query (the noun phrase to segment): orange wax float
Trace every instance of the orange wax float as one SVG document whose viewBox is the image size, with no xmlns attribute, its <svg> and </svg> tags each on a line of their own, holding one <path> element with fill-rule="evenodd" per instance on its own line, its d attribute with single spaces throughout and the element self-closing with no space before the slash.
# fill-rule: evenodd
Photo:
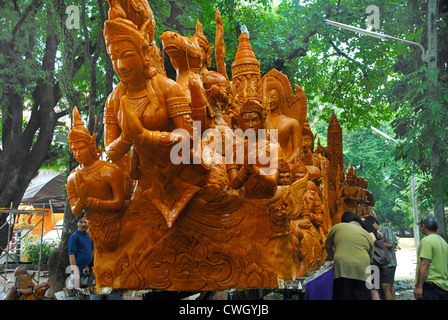
<svg viewBox="0 0 448 320">
<path fill-rule="evenodd" d="M 104 34 L 107 48 L 120 82 L 108 98 L 104 110 L 105 151 L 110 161 L 99 160 L 95 138 L 87 132 L 76 108 L 74 112 L 74 126 L 69 136 L 69 143 L 80 165 L 70 175 L 66 186 L 74 214 L 86 212 L 95 246 L 94 274 L 98 288 L 126 289 L 193 290 L 214 290 L 254 288 L 277 288 L 318 268 L 326 261 L 322 246 L 337 214 L 349 207 L 342 195 L 344 177 L 342 149 L 342 129 L 333 125 L 327 138 L 329 147 L 318 146 L 314 151 L 314 136 L 308 124 L 306 95 L 297 84 L 295 95 L 286 76 L 274 69 L 262 77 L 260 73 L 260 63 L 252 49 L 248 33 L 241 33 L 230 80 L 224 64 L 225 49 L 221 15 L 216 11 L 216 59 L 218 71 L 209 70 L 212 49 L 198 21 L 195 34 L 190 38 L 166 31 L 160 38 L 177 74 L 176 82 L 166 77 L 159 49 L 154 40 L 156 22 L 147 1 L 110 0 L 109 20 L 105 22 Z"/>
</svg>

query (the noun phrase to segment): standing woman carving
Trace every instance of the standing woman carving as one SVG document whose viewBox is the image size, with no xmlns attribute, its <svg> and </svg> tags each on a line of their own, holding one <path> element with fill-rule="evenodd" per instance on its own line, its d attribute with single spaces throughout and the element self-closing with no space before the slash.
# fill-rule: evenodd
<svg viewBox="0 0 448 320">
<path fill-rule="evenodd" d="M 134 190 L 131 213 L 145 212 L 144 217 L 155 230 L 155 242 L 163 235 L 163 230 L 171 227 L 179 214 L 196 192 L 200 190 L 199 186 L 204 180 L 208 169 L 201 166 L 174 166 L 170 161 L 171 146 L 183 139 L 190 139 L 192 132 L 191 104 L 189 98 L 176 82 L 168 78 L 163 74 L 153 37 L 155 25 L 152 13 L 148 5 L 146 14 L 140 14 L 141 27 L 126 18 L 125 12 L 105 22 L 104 35 L 108 53 L 113 63 L 114 69 L 121 81 L 107 99 L 104 114 L 106 152 L 109 158 L 127 172 L 132 179 L 137 181 Z M 188 135 L 172 132 L 176 129 L 185 129 Z M 128 158 L 132 147 L 131 158 Z M 197 174 L 195 170 L 205 174 Z M 143 205 L 146 210 L 140 210 Z"/>
</svg>

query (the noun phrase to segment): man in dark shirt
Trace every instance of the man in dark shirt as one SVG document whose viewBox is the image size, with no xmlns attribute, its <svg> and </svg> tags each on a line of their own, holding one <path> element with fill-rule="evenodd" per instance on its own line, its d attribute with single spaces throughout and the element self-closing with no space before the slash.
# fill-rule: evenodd
<svg viewBox="0 0 448 320">
<path fill-rule="evenodd" d="M 82 276 L 87 275 L 91 272 L 90 269 L 86 269 L 93 256 L 93 242 L 90 237 L 88 233 L 87 221 L 83 213 L 77 223 L 79 229 L 70 236 L 68 245 L 69 247 L 69 255 L 70 265 L 74 268 L 73 266 L 77 266 L 81 277 Z"/>
</svg>

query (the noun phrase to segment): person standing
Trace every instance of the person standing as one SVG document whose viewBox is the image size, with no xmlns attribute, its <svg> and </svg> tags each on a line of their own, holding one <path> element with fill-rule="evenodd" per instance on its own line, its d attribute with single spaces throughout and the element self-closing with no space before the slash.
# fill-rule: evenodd
<svg viewBox="0 0 448 320">
<path fill-rule="evenodd" d="M 384 245 L 388 250 L 390 254 L 391 258 L 391 262 L 387 265 L 381 268 L 380 269 L 380 287 L 383 300 L 395 300 L 395 289 L 394 285 L 397 262 L 395 251 L 396 246 L 395 243 L 395 236 L 391 228 L 387 226 L 381 226 L 378 221 L 374 216 L 369 216 L 364 219 L 371 222 L 374 227 L 378 232 L 379 237 L 384 240 Z"/>
<path fill-rule="evenodd" d="M 421 241 L 417 251 L 417 261 L 416 283 L 414 291 L 414 295 L 417 300 L 448 300 L 448 245 L 444 239 L 436 233 L 438 226 L 436 218 L 430 214 L 421 219 L 419 224 L 420 230 L 425 237 Z"/>
<path fill-rule="evenodd" d="M 88 232 L 87 220 L 83 213 L 77 223 L 78 229 L 70 236 L 68 244 L 69 248 L 69 257 L 70 265 L 72 266 L 72 271 L 75 272 L 73 269 L 78 269 L 81 277 L 87 276 L 91 271 L 87 268 L 93 256 L 93 252 L 94 246 L 92 241 Z M 88 274 L 83 273 L 85 269 L 88 270 Z"/>
<path fill-rule="evenodd" d="M 377 225 L 379 226 L 379 230 L 384 236 L 385 246 L 388 250 L 390 254 L 391 258 L 391 262 L 383 268 L 380 274 L 381 291 L 383 294 L 385 300 L 395 300 L 395 288 L 394 286 L 396 267 L 397 269 L 396 248 L 395 236 L 392 230 L 389 226 L 381 226 Z"/>
<path fill-rule="evenodd" d="M 370 268 L 374 253 L 374 242 L 371 236 L 362 226 L 362 221 L 360 217 L 353 212 L 347 211 L 341 216 L 341 223 L 334 225 L 327 236 L 325 247 L 330 258 L 333 258 L 334 262 L 333 300 L 371 300 L 372 296 L 371 291 L 368 287 L 368 281 L 371 276 Z"/>
</svg>

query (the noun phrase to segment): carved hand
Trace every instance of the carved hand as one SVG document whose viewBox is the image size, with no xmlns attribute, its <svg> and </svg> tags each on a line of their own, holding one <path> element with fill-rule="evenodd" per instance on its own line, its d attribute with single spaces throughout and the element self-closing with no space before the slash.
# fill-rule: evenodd
<svg viewBox="0 0 448 320">
<path fill-rule="evenodd" d="M 120 126 L 122 130 L 122 136 L 125 141 L 131 141 L 134 143 L 140 139 L 143 133 L 144 129 L 136 113 L 132 107 L 127 96 L 125 95 L 121 97 L 121 103 L 119 109 L 118 115 L 120 120 Z"/>
<path fill-rule="evenodd" d="M 88 193 L 87 186 L 81 173 L 79 172 L 77 172 L 75 176 L 75 189 L 78 196 L 80 202 L 85 206 L 87 205 L 88 199 Z"/>
<path fill-rule="evenodd" d="M 256 173 L 257 171 L 257 167 L 254 163 L 254 160 L 256 160 L 256 148 L 250 148 L 250 151 L 249 149 L 248 140 L 245 136 L 244 143 L 244 166 L 248 173 L 252 175 Z"/>
<path fill-rule="evenodd" d="M 188 79 L 188 86 L 191 96 L 192 110 L 192 114 L 193 118 L 197 120 L 202 120 L 204 116 L 205 118 L 206 112 L 206 100 L 202 92 L 201 86 L 199 81 L 196 77 L 192 76 L 191 75 Z"/>
<path fill-rule="evenodd" d="M 222 103 L 226 102 L 227 100 L 227 93 L 225 89 L 222 89 L 217 85 L 216 84 L 211 87 L 211 95 L 218 101 Z"/>
<path fill-rule="evenodd" d="M 173 132 L 161 132 L 160 135 L 160 140 L 162 145 L 165 146 L 169 146 L 181 141 L 183 137 L 182 134 Z"/>
</svg>

